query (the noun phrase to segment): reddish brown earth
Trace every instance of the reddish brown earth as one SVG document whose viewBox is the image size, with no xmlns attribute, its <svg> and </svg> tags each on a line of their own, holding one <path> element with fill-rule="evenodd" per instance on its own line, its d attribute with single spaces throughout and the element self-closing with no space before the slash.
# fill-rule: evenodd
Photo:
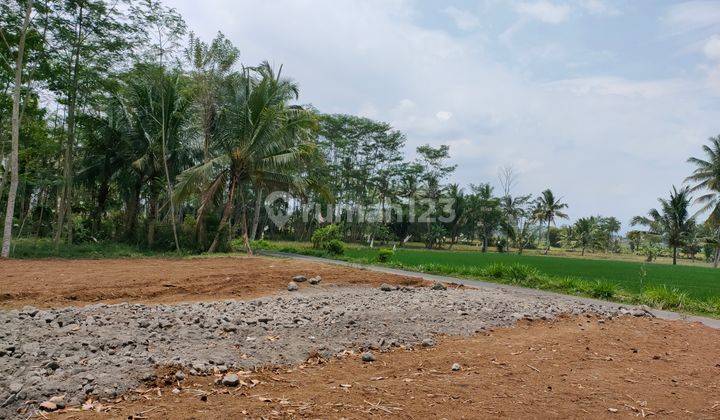
<svg viewBox="0 0 720 420">
<path fill-rule="evenodd" d="M 588 418 L 639 417 L 720 418 L 720 332 L 700 325 L 641 318 L 624 318 L 600 323 L 595 319 L 581 317 L 552 322 L 530 323 L 469 338 L 444 338 L 435 348 L 379 354 L 374 363 L 362 363 L 355 354 L 340 360 L 320 361 L 312 359 L 302 366 L 240 374 L 245 385 L 229 388 L 214 384 L 215 377 L 190 377 L 181 384 L 150 386 L 117 401 L 94 406 L 104 417 L 121 418 L 352 418 L 385 417 L 412 418 L 485 418 L 489 417 L 532 418 Z M 98 412 L 65 411 L 59 418 L 90 418 L 98 416 Z M 450 370 L 454 362 L 463 366 L 457 373 Z M 180 390 L 176 395 L 171 390 L 176 387 Z"/>
<path fill-rule="evenodd" d="M 623 318 L 605 322 L 585 317 L 530 323 L 467 338 L 445 337 L 435 347 L 378 354 L 375 363 L 362 363 L 357 355 L 327 361 L 312 359 L 303 365 L 240 373 L 245 385 L 229 388 L 213 384 L 217 377 L 189 377 L 180 384 L 160 381 L 110 402 L 104 401 L 88 405 L 88 411 L 72 408 L 45 416 L 65 418 L 111 417 L 116 418 L 362 418 L 373 417 L 428 418 L 466 418 L 507 417 L 511 418 L 653 416 L 692 418 L 720 418 L 720 331 L 700 325 L 643 318 Z M 324 284 L 347 284 L 416 283 L 416 279 L 302 261 L 265 258 L 218 258 L 176 259 L 3 261 L 0 265 L 0 308 L 28 306 L 51 307 L 107 302 L 172 302 L 255 297 L 284 291 L 291 275 L 322 275 Z M 453 362 L 463 365 L 459 372 L 450 371 Z"/>
<path fill-rule="evenodd" d="M 415 278 L 389 275 L 367 271 L 305 261 L 259 257 L 224 257 L 219 258 L 165 259 L 47 260 L 6 260 L 0 262 L 0 308 L 17 308 L 26 305 L 41 307 L 79 306 L 94 303 L 144 302 L 166 303 L 189 301 L 255 298 L 285 290 L 292 276 L 302 274 L 308 276 L 322 275 L 323 284 L 354 285 L 361 284 L 378 285 L 384 282 L 399 284 L 416 284 L 420 281 Z"/>
</svg>

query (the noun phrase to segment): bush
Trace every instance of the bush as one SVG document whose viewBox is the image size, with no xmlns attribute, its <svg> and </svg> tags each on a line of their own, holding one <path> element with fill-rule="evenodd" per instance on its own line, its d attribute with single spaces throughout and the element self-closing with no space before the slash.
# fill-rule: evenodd
<svg viewBox="0 0 720 420">
<path fill-rule="evenodd" d="M 270 250 L 275 248 L 273 244 L 267 240 L 261 239 L 260 240 L 256 240 L 251 242 L 251 248 L 254 249 L 259 249 Z M 242 243 L 242 238 L 240 238 L 240 246 L 244 246 Z"/>
<path fill-rule="evenodd" d="M 505 276 L 509 279 L 515 282 L 532 282 L 540 277 L 540 273 L 536 268 L 529 266 L 517 263 L 511 265 L 505 269 Z"/>
<path fill-rule="evenodd" d="M 311 237 L 312 247 L 315 249 L 323 249 L 327 250 L 328 245 L 332 240 L 342 241 L 342 233 L 338 225 L 333 224 L 318 229 L 313 233 Z"/>
<path fill-rule="evenodd" d="M 597 281 L 592 284 L 589 292 L 592 297 L 600 299 L 611 299 L 617 292 L 617 286 L 613 283 L 605 281 Z"/>
<path fill-rule="evenodd" d="M 344 252 L 345 248 L 345 244 L 340 240 L 336 239 L 333 239 L 328 242 L 325 245 L 324 249 L 329 253 L 332 255 L 342 255 Z"/>
<path fill-rule="evenodd" d="M 481 275 L 486 277 L 498 279 L 504 278 L 506 274 L 507 270 L 507 266 L 502 263 L 492 263 L 482 268 Z"/>
<path fill-rule="evenodd" d="M 387 248 L 383 248 L 378 251 L 377 260 L 380 262 L 385 262 L 389 261 L 394 254 L 394 250 Z"/>
<path fill-rule="evenodd" d="M 660 286 L 651 286 L 646 288 L 641 295 L 641 299 L 647 304 L 660 309 L 673 308 L 681 308 L 685 306 L 689 298 L 688 294 L 675 288 L 670 289 L 665 285 Z"/>
</svg>

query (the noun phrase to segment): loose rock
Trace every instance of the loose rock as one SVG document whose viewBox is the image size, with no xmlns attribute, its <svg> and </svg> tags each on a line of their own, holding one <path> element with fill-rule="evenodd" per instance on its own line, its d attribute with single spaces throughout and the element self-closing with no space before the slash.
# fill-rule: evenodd
<svg viewBox="0 0 720 420">
<path fill-rule="evenodd" d="M 431 347 L 435 345 L 435 341 L 431 338 L 425 338 L 424 340 L 423 338 L 422 345 L 424 347 Z"/>
<path fill-rule="evenodd" d="M 454 363 L 451 368 L 453 372 L 454 371 L 458 371 L 461 370 L 461 365 L 458 363 Z"/>
<path fill-rule="evenodd" d="M 380 285 L 380 290 L 385 291 L 391 291 L 396 290 L 396 287 L 392 285 L 385 283 L 384 283 Z"/>
<path fill-rule="evenodd" d="M 321 276 L 316 276 L 309 279 L 309 284 L 314 285 L 315 285 L 319 284 L 322 280 Z"/>
<path fill-rule="evenodd" d="M 376 360 L 375 356 L 370 352 L 364 352 L 362 355 L 362 361 L 365 362 L 372 362 Z"/>
<path fill-rule="evenodd" d="M 183 371 L 179 370 L 174 374 L 175 378 L 179 381 L 183 381 L 186 377 L 186 376 Z"/>
<path fill-rule="evenodd" d="M 308 279 L 305 276 L 301 275 L 297 275 L 292 278 L 292 280 L 295 282 L 304 282 Z"/>
<path fill-rule="evenodd" d="M 226 386 L 233 387 L 237 386 L 239 383 L 239 379 L 238 375 L 231 373 L 223 376 L 222 380 L 222 384 Z"/>
<path fill-rule="evenodd" d="M 287 290 L 290 291 L 296 291 L 300 288 L 299 287 L 294 281 L 292 281 L 288 283 Z"/>
<path fill-rule="evenodd" d="M 432 285 L 431 289 L 434 290 L 447 290 L 447 286 L 444 284 L 440 282 L 436 282 Z"/>
<path fill-rule="evenodd" d="M 57 410 L 58 408 L 56 404 L 50 401 L 45 401 L 39 405 L 40 410 L 48 412 L 52 412 Z"/>
</svg>

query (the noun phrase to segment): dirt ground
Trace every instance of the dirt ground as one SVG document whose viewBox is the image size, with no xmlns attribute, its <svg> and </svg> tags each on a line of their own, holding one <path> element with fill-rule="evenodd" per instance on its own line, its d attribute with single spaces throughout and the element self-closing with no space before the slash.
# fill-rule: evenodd
<svg viewBox="0 0 720 420">
<path fill-rule="evenodd" d="M 513 328 L 500 329 L 471 337 L 447 337 L 439 339 L 437 345 L 429 348 L 401 349 L 387 353 L 374 352 L 378 360 L 364 364 L 356 353 L 340 359 L 322 360 L 316 357 L 299 366 L 266 369 L 256 372 L 239 372 L 242 384 L 232 389 L 214 383 L 220 376 L 189 376 L 182 382 L 172 381 L 174 371 L 159 372 L 159 381 L 110 401 L 89 403 L 84 411 L 74 408 L 46 415 L 52 418 L 90 418 L 99 416 L 117 418 L 335 418 L 398 417 L 402 418 L 565 417 L 665 416 L 699 418 L 720 418 L 720 331 L 697 324 L 627 317 L 609 321 L 583 317 L 547 322 L 525 322 Z M 171 302 L 247 298 L 283 292 L 292 275 L 321 275 L 325 284 L 417 284 L 417 279 L 302 261 L 255 257 L 193 259 L 3 261 L 0 265 L 0 308 L 76 306 L 100 302 Z M 462 365 L 459 371 L 450 370 L 454 362 Z"/>
<path fill-rule="evenodd" d="M 410 277 L 395 276 L 368 271 L 303 261 L 260 257 L 224 257 L 219 258 L 167 259 L 47 260 L 8 260 L 0 262 L 0 308 L 17 308 L 27 305 L 43 308 L 49 307 L 80 306 L 95 303 L 141 302 L 146 303 L 170 303 L 184 301 L 235 299 L 247 299 L 275 293 L 285 290 L 293 275 L 303 274 L 308 277 L 321 275 L 325 284 L 353 285 L 358 284 L 378 285 L 382 283 L 407 284 L 417 284 L 420 280 Z"/>
<path fill-rule="evenodd" d="M 646 416 L 696 418 L 718 418 L 720 414 L 720 332 L 700 325 L 641 318 L 625 318 L 602 322 L 592 318 L 580 317 L 551 322 L 526 323 L 514 328 L 502 329 L 469 338 L 444 338 L 435 347 L 378 354 L 375 363 L 362 363 L 357 355 L 329 361 L 313 359 L 298 367 L 239 373 L 243 384 L 234 389 L 213 384 L 216 377 L 190 377 L 182 382 L 157 380 L 160 386 L 149 386 L 113 403 L 96 404 L 95 408 L 106 416 L 129 419 L 136 418 L 356 418 L 379 417 L 419 418 L 471 418 L 494 417 L 557 418 Z M 66 411 L 58 416 L 65 419 L 97 417 L 97 412 Z M 451 371 L 454 362 L 462 365 L 461 371 Z"/>
</svg>

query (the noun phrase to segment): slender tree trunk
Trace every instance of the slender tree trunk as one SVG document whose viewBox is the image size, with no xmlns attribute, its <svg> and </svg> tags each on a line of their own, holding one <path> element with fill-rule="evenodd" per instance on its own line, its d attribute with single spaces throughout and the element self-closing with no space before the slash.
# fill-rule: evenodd
<svg viewBox="0 0 720 420">
<path fill-rule="evenodd" d="M 97 206 L 93 210 L 92 224 L 91 231 L 93 236 L 97 236 L 96 235 L 99 229 L 103 214 L 104 214 L 106 205 L 109 194 L 109 181 L 107 177 L 104 177 L 102 181 L 98 191 L 97 202 Z"/>
<path fill-rule="evenodd" d="M 172 185 L 169 173 L 167 147 L 167 137 L 166 133 L 167 129 L 166 125 L 165 92 L 165 80 L 162 80 L 161 86 L 162 126 L 161 135 L 162 133 L 162 157 L 166 181 L 167 192 L 168 196 L 170 211 L 170 216 L 176 250 L 179 254 L 181 251 L 177 231 L 175 210 Z M 163 73 L 163 78 L 166 78 Z"/>
<path fill-rule="evenodd" d="M 153 196 L 149 199 L 148 212 L 147 239 L 147 244 L 148 248 L 152 248 L 154 244 L 156 223 L 157 217 L 158 207 L 157 202 L 157 198 Z"/>
<path fill-rule="evenodd" d="M 545 251 L 545 255 L 547 255 L 550 249 L 550 233 L 551 221 L 548 217 L 547 226 L 547 246 Z"/>
<path fill-rule="evenodd" d="M 247 210 L 244 198 L 244 194 L 241 194 L 240 198 L 242 199 L 240 204 L 242 209 L 242 228 L 243 240 L 244 246 L 248 255 L 254 255 L 250 245 L 247 219 Z"/>
<path fill-rule="evenodd" d="M 71 87 L 68 93 L 68 117 L 67 122 L 68 126 L 67 141 L 64 154 L 64 183 L 60 198 L 57 222 L 54 243 L 56 247 L 59 245 L 65 221 L 71 222 L 72 216 L 72 198 L 73 176 L 73 155 L 75 139 L 76 114 L 79 68 L 79 64 L 81 44 L 81 37 L 83 26 L 83 8 L 81 3 L 80 8 L 76 36 L 76 41 L 75 50 L 73 54 L 72 77 Z M 72 228 L 71 226 L 69 237 L 72 241 Z"/>
<path fill-rule="evenodd" d="M 253 218 L 250 240 L 255 240 L 259 223 L 263 196 L 263 191 L 261 187 L 257 189 Z"/>
<path fill-rule="evenodd" d="M 718 268 L 718 266 L 720 262 L 720 243 L 716 248 L 715 256 L 713 264 L 714 268 Z"/>
<path fill-rule="evenodd" d="M 137 224 L 139 203 L 143 181 L 143 177 L 138 177 L 138 179 L 133 187 L 132 194 L 126 206 L 125 225 L 125 229 L 124 236 L 127 241 L 135 240 L 135 232 Z"/>
<path fill-rule="evenodd" d="M 18 43 L 18 48 L 16 60 L 14 88 L 13 93 L 13 97 L 11 131 L 11 156 L 10 160 L 11 172 L 10 188 L 7 201 L 4 226 L 2 247 L 0 253 L 0 257 L 5 258 L 9 258 L 12 233 L 12 229 L 15 203 L 19 179 L 19 139 L 20 117 L 20 100 L 22 80 L 22 74 L 25 44 L 27 31 L 30 24 L 30 17 L 32 12 L 33 0 L 28 0 L 22 27 Z"/>
<path fill-rule="evenodd" d="M 222 232 L 226 227 L 231 214 L 233 209 L 234 196 L 236 187 L 236 180 L 234 175 L 229 188 L 228 199 L 226 204 L 216 233 L 213 241 L 211 245 L 208 250 L 208 253 L 213 253 L 217 250 Z"/>
<path fill-rule="evenodd" d="M 673 265 L 676 265 L 677 263 L 677 247 L 674 246 L 673 249 Z"/>
</svg>

